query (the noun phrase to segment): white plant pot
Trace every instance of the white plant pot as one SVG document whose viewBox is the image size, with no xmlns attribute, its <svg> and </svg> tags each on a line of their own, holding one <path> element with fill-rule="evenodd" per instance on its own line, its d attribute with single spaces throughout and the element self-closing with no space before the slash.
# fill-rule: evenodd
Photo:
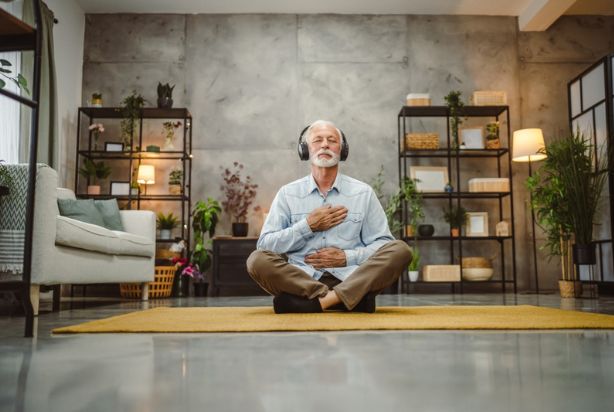
<svg viewBox="0 0 614 412">
<path fill-rule="evenodd" d="M 87 188 L 87 194 L 90 195 L 99 195 L 101 191 L 101 187 L 98 185 L 89 185 Z"/>
<path fill-rule="evenodd" d="M 419 276 L 419 271 L 409 271 L 409 279 L 411 282 L 415 282 L 418 280 Z"/>
<path fill-rule="evenodd" d="M 171 230 L 169 229 L 161 229 L 160 232 L 160 239 L 171 239 Z"/>
</svg>

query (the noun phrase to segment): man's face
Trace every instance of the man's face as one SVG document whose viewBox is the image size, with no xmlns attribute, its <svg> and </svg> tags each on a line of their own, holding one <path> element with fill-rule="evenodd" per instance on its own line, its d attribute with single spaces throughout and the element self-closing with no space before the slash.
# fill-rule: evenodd
<svg viewBox="0 0 614 412">
<path fill-rule="evenodd" d="M 340 136 L 335 128 L 329 125 L 318 125 L 312 129 L 308 139 L 308 144 L 311 162 L 316 166 L 321 167 L 332 167 L 337 165 L 339 161 L 341 148 Z"/>
</svg>

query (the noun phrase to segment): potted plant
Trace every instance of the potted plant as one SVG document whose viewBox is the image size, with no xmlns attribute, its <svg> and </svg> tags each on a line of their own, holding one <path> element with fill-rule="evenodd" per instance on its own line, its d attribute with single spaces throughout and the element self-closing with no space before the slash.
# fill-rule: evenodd
<svg viewBox="0 0 614 412">
<path fill-rule="evenodd" d="M 415 232 L 419 222 L 425 217 L 423 209 L 423 202 L 421 193 L 417 189 L 418 180 L 405 177 L 402 182 L 400 190 L 401 196 L 401 200 L 404 201 L 407 209 L 408 219 L 408 224 L 406 228 L 406 236 L 415 236 Z"/>
<path fill-rule="evenodd" d="M 575 283 L 573 264 L 595 264 L 595 246 L 593 242 L 593 230 L 603 189 L 607 175 L 607 156 L 603 153 L 595 160 L 595 147 L 579 131 L 548 145 L 546 151 L 548 155 L 540 169 L 526 181 L 532 196 L 532 205 L 538 223 L 545 231 L 550 256 L 561 256 L 562 279 L 558 282 L 562 298 L 578 295 L 579 285 Z"/>
<path fill-rule="evenodd" d="M 246 220 L 249 208 L 255 198 L 258 185 L 251 182 L 251 177 L 242 178 L 241 173 L 244 167 L 240 162 L 233 162 L 234 170 L 226 169 L 222 168 L 222 178 L 225 184 L 220 187 L 224 194 L 225 198 L 222 202 L 223 210 L 231 215 L 233 236 L 239 237 L 243 237 L 247 236 L 248 230 L 248 224 Z"/>
<path fill-rule="evenodd" d="M 179 195 L 182 193 L 182 189 L 183 171 L 178 168 L 173 168 L 169 173 L 169 193 L 173 195 Z"/>
<path fill-rule="evenodd" d="M 98 162 L 94 162 L 92 159 L 86 158 L 83 163 L 83 167 L 79 169 L 79 173 L 83 176 L 88 180 L 87 193 L 89 195 L 99 195 L 101 191 L 100 185 L 100 181 L 107 178 L 111 173 L 111 168 L 102 161 Z"/>
<path fill-rule="evenodd" d="M 464 103 L 461 97 L 462 92 L 458 91 L 451 91 L 444 98 L 446 102 L 448 109 L 450 121 L 450 128 L 452 135 L 452 148 L 457 149 L 459 146 L 459 127 L 463 122 L 459 115 L 462 110 Z"/>
<path fill-rule="evenodd" d="M 157 96 L 158 94 L 157 104 L 158 108 L 172 108 L 173 103 L 172 94 L 175 85 L 171 86 L 169 83 L 163 84 L 159 82 L 157 88 Z"/>
<path fill-rule="evenodd" d="M 499 130 L 500 126 L 498 121 L 494 121 L 486 124 L 485 128 L 486 130 L 486 149 L 500 149 Z"/>
<path fill-rule="evenodd" d="M 467 217 L 467 213 L 466 209 L 461 206 L 457 207 L 452 206 L 450 209 L 443 209 L 444 219 L 450 226 L 450 232 L 452 237 L 456 237 L 460 236 L 460 228 L 466 223 Z"/>
<path fill-rule="evenodd" d="M 122 114 L 123 118 L 120 124 L 122 140 L 126 149 L 131 151 L 133 138 L 138 132 L 139 123 L 138 120 L 141 114 L 141 111 L 147 101 L 144 98 L 134 90 L 133 90 L 132 94 L 124 98 L 121 103 Z"/>
<path fill-rule="evenodd" d="M 202 275 L 210 268 L 212 262 L 211 239 L 214 235 L 221 211 L 221 207 L 218 201 L 209 197 L 206 201 L 198 201 L 196 204 L 192 213 L 192 227 L 194 234 L 194 248 L 190 260 L 190 265 Z M 210 239 L 205 239 L 207 235 Z M 197 296 L 201 293 L 195 293 Z M 201 278 L 204 279 L 204 274 Z"/>
<path fill-rule="evenodd" d="M 94 138 L 94 150 L 97 151 L 98 149 L 98 142 L 101 134 L 105 131 L 104 127 L 102 123 L 95 123 L 91 125 L 90 125 L 88 129 L 93 136 Z"/>
<path fill-rule="evenodd" d="M 412 251 L 412 258 L 409 264 L 408 269 L 408 274 L 410 282 L 414 282 L 418 281 L 421 256 L 419 251 L 417 247 L 414 247 Z"/>
<path fill-rule="evenodd" d="M 90 103 L 91 107 L 103 107 L 103 105 L 102 94 L 97 92 L 92 93 L 92 94 Z"/>
<path fill-rule="evenodd" d="M 13 182 L 12 177 L 7 167 L 3 164 L 5 160 L 0 160 L 0 196 L 5 196 L 9 194 Z"/>
<path fill-rule="evenodd" d="M 167 121 L 163 123 L 165 142 L 164 150 L 171 151 L 175 149 L 173 144 L 174 136 L 175 129 L 179 128 L 183 123 L 180 121 L 173 122 L 171 121 Z"/>
<path fill-rule="evenodd" d="M 0 58 L 0 74 L 5 78 L 11 81 L 21 90 L 25 91 L 29 96 L 30 92 L 28 87 L 26 78 L 19 72 L 16 77 L 11 76 L 12 71 L 8 68 L 13 65 L 7 60 Z M 6 85 L 6 81 L 0 77 L 0 89 L 3 89 Z"/>
<path fill-rule="evenodd" d="M 166 240 L 171 239 L 171 234 L 173 229 L 177 227 L 179 223 L 179 219 L 171 212 L 165 215 L 164 213 L 158 211 L 157 218 L 157 226 L 160 231 L 160 239 L 164 239 Z"/>
</svg>

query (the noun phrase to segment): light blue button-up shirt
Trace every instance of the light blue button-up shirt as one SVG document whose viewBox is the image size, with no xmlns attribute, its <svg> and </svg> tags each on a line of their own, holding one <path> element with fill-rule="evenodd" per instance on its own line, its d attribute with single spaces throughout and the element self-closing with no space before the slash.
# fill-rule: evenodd
<svg viewBox="0 0 614 412">
<path fill-rule="evenodd" d="M 364 183 L 339 173 L 333 185 L 326 196 L 320 193 L 312 174 L 286 185 L 281 188 L 274 199 L 257 244 L 258 250 L 266 250 L 281 254 L 287 254 L 289 263 L 303 270 L 315 279 L 319 279 L 325 271 L 343 281 L 361 264 L 383 245 L 394 239 L 388 227 L 387 219 L 380 203 L 372 188 Z M 342 205 L 348 209 L 347 217 L 342 223 L 326 231 L 312 232 L 306 219 L 313 210 L 327 204 L 334 206 Z M 346 267 L 316 269 L 304 262 L 305 256 L 327 247 L 334 247 L 344 250 L 346 257 Z"/>
</svg>

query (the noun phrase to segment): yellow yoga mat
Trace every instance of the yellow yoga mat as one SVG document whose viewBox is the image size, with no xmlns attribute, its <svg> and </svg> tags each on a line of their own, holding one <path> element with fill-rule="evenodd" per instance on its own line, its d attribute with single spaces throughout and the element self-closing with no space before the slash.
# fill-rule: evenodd
<svg viewBox="0 0 614 412">
<path fill-rule="evenodd" d="M 121 315 L 71 326 L 54 329 L 53 333 L 59 334 L 74 333 L 170 333 L 299 331 L 392 330 L 536 330 L 559 329 L 614 329 L 614 316 L 525 305 L 521 306 L 434 306 L 412 307 L 381 307 L 373 314 L 337 312 L 329 312 L 317 314 L 274 314 L 272 307 L 192 307 L 188 308 L 162 307 Z"/>
</svg>

